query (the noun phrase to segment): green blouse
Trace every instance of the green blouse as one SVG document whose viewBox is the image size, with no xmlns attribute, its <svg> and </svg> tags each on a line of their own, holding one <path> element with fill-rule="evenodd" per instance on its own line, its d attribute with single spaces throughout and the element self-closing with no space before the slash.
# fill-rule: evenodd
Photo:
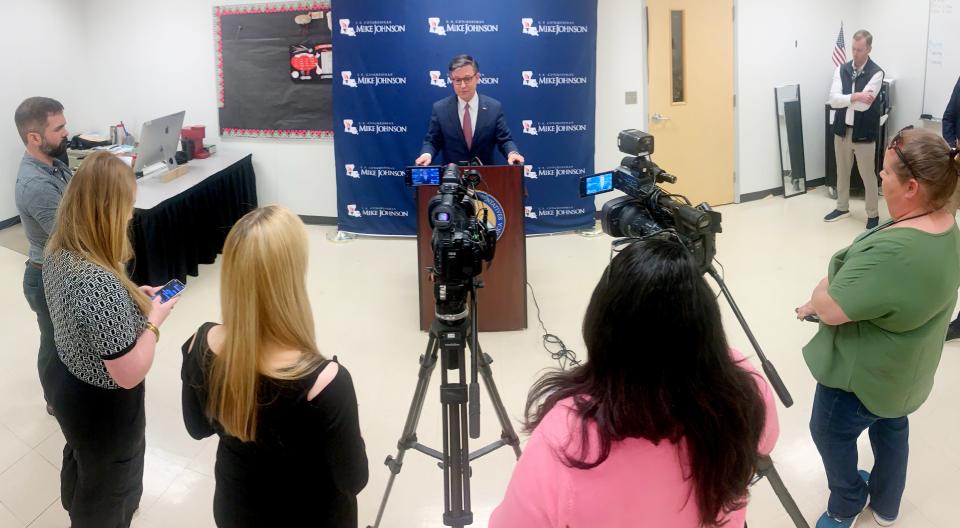
<svg viewBox="0 0 960 528">
<path fill-rule="evenodd" d="M 803 349 L 803 355 L 813 375 L 820 384 L 854 393 L 873 414 L 888 418 L 904 416 L 918 409 L 930 393 L 960 284 L 960 230 L 955 226 L 942 234 L 931 234 L 912 228 L 880 228 L 864 233 L 849 246 L 833 255 L 828 270 L 828 293 L 852 322 L 835 326 L 821 324 L 817 333 Z"/>
</svg>

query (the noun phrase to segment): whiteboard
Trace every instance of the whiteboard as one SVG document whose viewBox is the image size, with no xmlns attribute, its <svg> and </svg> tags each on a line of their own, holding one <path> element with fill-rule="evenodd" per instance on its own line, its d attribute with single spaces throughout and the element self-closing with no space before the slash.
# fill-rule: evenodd
<svg viewBox="0 0 960 528">
<path fill-rule="evenodd" d="M 941 118 L 960 75 L 960 0 L 930 0 L 930 7 L 926 67 L 922 113 L 930 115 L 937 119 Z"/>
</svg>

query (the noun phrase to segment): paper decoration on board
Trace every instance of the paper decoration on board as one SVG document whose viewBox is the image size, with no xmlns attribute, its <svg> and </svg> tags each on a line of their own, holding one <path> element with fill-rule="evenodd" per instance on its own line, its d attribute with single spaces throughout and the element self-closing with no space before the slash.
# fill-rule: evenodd
<svg viewBox="0 0 960 528">
<path fill-rule="evenodd" d="M 291 77 L 294 83 L 325 81 L 331 80 L 333 68 L 332 63 L 332 44 L 296 44 L 290 46 L 290 61 Z"/>
</svg>

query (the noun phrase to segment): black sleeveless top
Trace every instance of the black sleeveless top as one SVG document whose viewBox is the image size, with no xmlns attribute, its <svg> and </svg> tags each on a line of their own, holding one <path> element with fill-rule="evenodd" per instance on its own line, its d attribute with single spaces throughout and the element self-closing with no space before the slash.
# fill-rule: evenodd
<svg viewBox="0 0 960 528">
<path fill-rule="evenodd" d="M 208 346 L 207 333 L 217 323 L 206 323 L 198 330 L 192 348 L 189 339 L 182 347 L 182 400 L 184 423 L 192 438 L 201 439 L 216 433 L 220 436 L 215 468 L 216 486 L 214 501 L 214 514 L 218 527 L 306 526 L 313 527 L 357 527 L 357 495 L 367 483 L 368 471 L 364 442 L 359 431 L 357 400 L 349 372 L 342 365 L 332 381 L 311 401 L 306 398 L 321 372 L 337 359 L 325 362 L 313 372 L 298 380 L 279 380 L 261 375 L 256 442 L 243 442 L 225 432 L 219 423 L 210 421 L 206 416 L 208 370 L 215 356 Z"/>
</svg>

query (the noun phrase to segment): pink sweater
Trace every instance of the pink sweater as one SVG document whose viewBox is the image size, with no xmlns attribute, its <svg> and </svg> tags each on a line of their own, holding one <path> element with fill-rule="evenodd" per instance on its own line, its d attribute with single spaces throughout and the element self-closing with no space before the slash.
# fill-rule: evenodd
<svg viewBox="0 0 960 528">
<path fill-rule="evenodd" d="M 488 526 L 492 528 L 536 528 L 540 527 L 581 528 L 653 527 L 658 528 L 699 528 L 698 508 L 693 493 L 692 481 L 683 477 L 689 473 L 689 465 L 683 445 L 662 441 L 658 446 L 645 439 L 633 438 L 613 443 L 609 456 L 601 465 L 587 471 L 567 467 L 557 454 L 566 448 L 568 453 L 579 453 L 579 423 L 572 407 L 572 399 L 565 399 L 555 406 L 533 432 L 514 471 L 503 501 L 493 512 Z M 748 361 L 739 364 L 754 375 L 766 406 L 766 426 L 757 450 L 764 455 L 772 451 L 779 433 L 779 428 L 774 397 L 767 383 Z M 742 509 L 727 515 L 725 528 L 744 528 L 746 511 Z M 744 359 L 738 351 L 730 350 L 734 360 Z M 596 435 L 595 425 L 590 435 Z"/>
</svg>

